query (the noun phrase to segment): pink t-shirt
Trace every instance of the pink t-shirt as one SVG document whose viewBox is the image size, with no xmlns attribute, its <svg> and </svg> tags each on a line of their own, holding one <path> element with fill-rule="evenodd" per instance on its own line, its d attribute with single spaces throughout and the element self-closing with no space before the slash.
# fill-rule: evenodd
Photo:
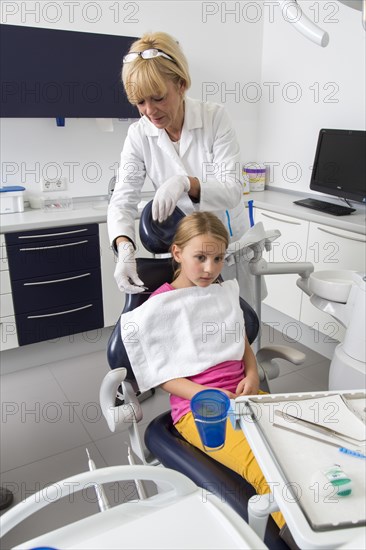
<svg viewBox="0 0 366 550">
<path fill-rule="evenodd" d="M 224 389 L 234 393 L 238 384 L 244 377 L 244 367 L 242 361 L 234 360 L 226 361 L 214 366 L 199 374 L 186 378 L 198 384 L 218 389 Z M 186 413 L 190 411 L 190 401 L 171 394 L 170 401 L 172 418 L 175 425 Z M 158 294 L 170 291 L 175 290 L 173 286 L 169 283 L 165 283 L 151 294 L 150 298 Z"/>
</svg>

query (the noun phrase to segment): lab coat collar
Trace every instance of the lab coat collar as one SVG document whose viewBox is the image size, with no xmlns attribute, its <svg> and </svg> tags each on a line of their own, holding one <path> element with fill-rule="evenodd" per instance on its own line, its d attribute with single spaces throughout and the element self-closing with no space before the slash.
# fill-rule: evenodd
<svg viewBox="0 0 366 550">
<path fill-rule="evenodd" d="M 201 112 L 201 102 L 187 97 L 185 99 L 185 114 L 184 119 L 183 130 L 189 131 L 196 128 L 201 128 L 203 124 Z M 158 136 L 161 134 L 167 135 L 166 134 L 165 130 L 156 128 L 149 120 L 145 115 L 141 120 L 144 125 L 146 134 L 149 136 Z"/>
<path fill-rule="evenodd" d="M 199 128 L 202 128 L 203 124 L 201 110 L 201 102 L 187 98 L 185 100 L 185 116 L 182 130 L 180 146 L 180 154 L 182 158 L 188 149 L 193 139 L 193 135 L 192 130 Z"/>
<path fill-rule="evenodd" d="M 196 128 L 201 128 L 203 124 L 200 105 L 201 105 L 199 101 L 189 98 L 185 98 L 185 114 L 180 143 L 180 157 L 183 157 L 185 153 L 188 149 L 193 139 L 191 131 Z M 142 120 L 147 135 L 158 138 L 157 144 L 169 157 L 183 168 L 181 160 L 178 156 L 170 139 L 167 133 L 164 129 L 158 129 L 144 116 Z"/>
</svg>

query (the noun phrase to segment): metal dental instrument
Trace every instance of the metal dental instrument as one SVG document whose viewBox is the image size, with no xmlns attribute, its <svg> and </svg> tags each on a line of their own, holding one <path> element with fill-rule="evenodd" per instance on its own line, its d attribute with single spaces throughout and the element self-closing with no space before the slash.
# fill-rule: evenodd
<svg viewBox="0 0 366 550">
<path fill-rule="evenodd" d="M 101 512 L 103 512 L 109 509 L 110 507 L 109 503 L 104 490 L 102 486 L 96 483 L 94 484 L 93 484 L 96 492 L 98 505 Z M 96 470 L 96 466 L 94 462 L 91 458 L 89 453 L 88 448 L 86 448 L 86 452 L 88 457 L 88 462 L 89 470 L 92 471 Z"/>
</svg>

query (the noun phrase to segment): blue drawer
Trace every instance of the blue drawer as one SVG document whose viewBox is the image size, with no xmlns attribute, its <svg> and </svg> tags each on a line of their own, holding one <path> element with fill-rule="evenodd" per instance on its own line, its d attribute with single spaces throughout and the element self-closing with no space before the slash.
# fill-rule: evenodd
<svg viewBox="0 0 366 550">
<path fill-rule="evenodd" d="M 43 241 L 35 243 L 27 243 L 7 246 L 10 275 L 12 281 L 27 279 L 31 279 L 39 276 L 72 272 L 76 271 L 87 270 L 93 267 L 100 267 L 100 254 L 99 235 L 89 235 L 71 239 L 54 239 L 51 241 Z"/>
<path fill-rule="evenodd" d="M 87 225 L 82 225 L 48 228 L 38 229 L 27 231 L 6 234 L 5 238 L 7 246 L 30 243 L 37 242 L 45 242 L 57 239 L 74 238 L 84 237 L 90 235 L 94 235 L 98 234 L 99 230 L 98 224 L 85 224 Z"/>
<path fill-rule="evenodd" d="M 87 302 L 82 302 L 71 304 L 67 306 L 55 307 L 50 309 L 46 309 L 30 313 L 15 315 L 17 328 L 19 345 L 21 346 L 52 339 L 56 339 L 65 336 L 96 329 L 104 327 L 102 300 L 92 300 Z"/>
<path fill-rule="evenodd" d="M 13 281 L 12 285 L 14 308 L 16 314 L 36 311 L 40 309 L 49 308 L 57 306 L 96 299 L 102 300 L 101 275 L 99 268 L 94 268 L 89 270 L 34 278 Z"/>
</svg>

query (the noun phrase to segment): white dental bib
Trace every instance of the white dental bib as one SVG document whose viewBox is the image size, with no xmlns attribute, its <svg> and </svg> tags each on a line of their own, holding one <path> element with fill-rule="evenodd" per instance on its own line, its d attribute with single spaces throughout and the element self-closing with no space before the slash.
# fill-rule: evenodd
<svg viewBox="0 0 366 550">
<path fill-rule="evenodd" d="M 121 318 L 121 335 L 141 393 L 172 379 L 196 375 L 215 365 L 225 361 L 243 359 L 245 343 L 245 327 L 244 318 L 239 301 L 239 286 L 236 280 L 230 280 L 219 284 L 213 284 L 205 288 L 195 286 L 158 294 L 134 310 L 123 314 Z"/>
</svg>

